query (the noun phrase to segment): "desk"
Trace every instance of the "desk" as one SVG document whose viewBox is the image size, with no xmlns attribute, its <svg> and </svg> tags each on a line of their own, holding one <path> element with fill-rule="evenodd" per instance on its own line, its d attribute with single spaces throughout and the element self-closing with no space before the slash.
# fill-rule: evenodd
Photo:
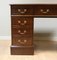
<svg viewBox="0 0 57 60">
<path fill-rule="evenodd" d="M 57 5 L 55 4 L 11 4 L 11 31 L 12 35 L 11 33 L 12 37 L 12 38 L 11 42 L 12 40 L 11 48 L 11 54 L 14 55 L 33 55 L 34 54 L 34 50 L 33 37 L 33 33 L 34 19 L 36 17 L 45 17 L 46 19 L 46 17 L 50 18 L 50 17 L 54 18 L 57 17 Z"/>
</svg>

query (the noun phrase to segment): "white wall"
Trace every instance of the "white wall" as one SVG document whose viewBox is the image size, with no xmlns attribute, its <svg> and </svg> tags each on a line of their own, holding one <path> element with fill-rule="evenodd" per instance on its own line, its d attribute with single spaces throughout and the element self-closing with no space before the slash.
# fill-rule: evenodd
<svg viewBox="0 0 57 60">
<path fill-rule="evenodd" d="M 2 0 L 0 1 L 0 37 L 2 37 L 2 36 L 8 36 L 9 37 L 11 36 L 11 20 L 10 20 L 10 5 L 9 4 L 15 4 L 15 3 L 18 4 L 19 3 L 19 4 L 27 4 L 28 3 L 28 4 L 40 4 L 41 3 L 43 4 L 45 3 L 46 4 L 47 3 L 48 4 L 49 3 L 50 4 L 50 3 L 56 4 L 57 3 L 57 0 Z M 36 29 L 35 29 L 35 31 L 37 30 L 38 31 L 38 28 L 39 30 L 41 29 L 41 30 L 43 30 L 43 28 L 45 28 L 45 31 L 47 29 L 51 30 L 52 29 L 57 33 L 57 29 L 56 28 L 57 28 L 57 23 L 56 22 L 57 22 L 57 19 L 52 19 L 50 20 L 50 19 L 48 20 L 48 19 L 43 19 L 43 20 L 42 19 L 41 20 L 37 20 L 36 18 L 35 23 L 36 24 L 35 26 Z M 40 24 L 36 24 L 37 22 L 40 22 Z M 49 25 L 45 25 L 46 23 L 48 23 Z M 54 35 L 57 37 L 57 34 Z M 45 22 L 47 22 L 45 23 Z M 55 22 L 53 23 L 53 22 Z M 44 22 L 43 22 L 44 21 Z M 55 24 L 56 24 L 56 25 Z M 53 29 L 54 28 L 54 29 Z"/>
</svg>

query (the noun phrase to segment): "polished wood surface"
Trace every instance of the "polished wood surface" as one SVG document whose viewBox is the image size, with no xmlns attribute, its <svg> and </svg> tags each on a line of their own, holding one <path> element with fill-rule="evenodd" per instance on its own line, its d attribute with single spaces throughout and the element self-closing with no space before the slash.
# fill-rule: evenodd
<svg viewBox="0 0 57 60">
<path fill-rule="evenodd" d="M 24 27 L 31 27 L 32 28 L 33 21 L 33 17 L 21 17 L 17 16 L 13 16 L 11 17 L 12 21 L 12 26 L 21 27 L 21 26 Z"/>
<path fill-rule="evenodd" d="M 22 5 L 17 5 L 19 6 L 15 5 L 12 5 L 11 8 L 11 14 L 14 15 L 33 15 L 33 8 L 32 7 L 34 6 L 30 6 L 28 5 L 29 6 L 24 5 L 26 6 Z"/>
<path fill-rule="evenodd" d="M 57 15 L 57 5 L 36 5 L 34 9 L 34 15 Z"/>
<path fill-rule="evenodd" d="M 12 39 L 11 52 L 12 55 L 17 55 L 21 54 L 22 55 L 27 55 L 25 54 L 29 55 L 34 54 L 34 53 L 33 44 L 34 46 L 33 41 L 33 31 L 34 19 L 32 18 L 37 17 L 46 17 L 44 18 L 49 17 L 57 17 L 57 5 L 55 4 L 12 4 L 11 7 L 11 27 Z"/>
<path fill-rule="evenodd" d="M 21 47 L 15 46 L 17 47 L 13 46 L 15 47 L 11 46 L 11 54 L 14 55 L 33 55 L 34 53 L 34 48 L 31 46 L 27 47 L 29 46 L 25 47 Z"/>
<path fill-rule="evenodd" d="M 30 37 L 13 37 L 12 41 L 12 45 L 19 46 L 32 46 L 33 42 L 32 44 L 32 38 Z"/>
</svg>

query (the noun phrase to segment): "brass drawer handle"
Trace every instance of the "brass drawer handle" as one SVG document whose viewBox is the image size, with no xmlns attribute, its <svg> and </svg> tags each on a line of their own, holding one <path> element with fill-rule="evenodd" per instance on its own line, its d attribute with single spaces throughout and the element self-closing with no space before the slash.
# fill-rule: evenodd
<svg viewBox="0 0 57 60">
<path fill-rule="evenodd" d="M 22 24 L 21 21 L 18 21 L 19 24 L 24 25 L 28 22 L 25 20 L 24 21 Z"/>
<path fill-rule="evenodd" d="M 24 30 L 22 33 L 19 29 L 18 32 L 18 33 L 23 34 L 24 34 L 28 31 Z"/>
<path fill-rule="evenodd" d="M 45 12 L 43 9 L 39 10 L 43 13 L 47 13 L 51 10 L 47 9 Z"/>
<path fill-rule="evenodd" d="M 19 43 L 24 44 L 28 41 L 26 40 L 22 40 L 24 41 L 18 40 Z"/>
<path fill-rule="evenodd" d="M 18 12 L 22 14 L 26 13 L 27 11 L 27 9 L 18 9 Z"/>
</svg>

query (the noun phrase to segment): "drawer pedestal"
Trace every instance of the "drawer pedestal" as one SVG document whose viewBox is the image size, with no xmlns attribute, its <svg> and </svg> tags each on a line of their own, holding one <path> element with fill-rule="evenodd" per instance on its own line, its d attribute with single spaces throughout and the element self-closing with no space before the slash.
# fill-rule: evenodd
<svg viewBox="0 0 57 60">
<path fill-rule="evenodd" d="M 52 17 L 57 17 L 57 4 L 11 4 L 11 32 L 12 38 L 11 43 L 12 41 L 11 46 L 11 55 L 33 55 L 34 53 L 34 49 L 33 44 L 34 46 L 33 41 L 33 33 L 34 21 L 34 19 L 33 21 L 34 17 L 39 17 L 37 18 L 42 17 L 46 17 L 44 18 L 49 17 L 49 18 Z"/>
</svg>

